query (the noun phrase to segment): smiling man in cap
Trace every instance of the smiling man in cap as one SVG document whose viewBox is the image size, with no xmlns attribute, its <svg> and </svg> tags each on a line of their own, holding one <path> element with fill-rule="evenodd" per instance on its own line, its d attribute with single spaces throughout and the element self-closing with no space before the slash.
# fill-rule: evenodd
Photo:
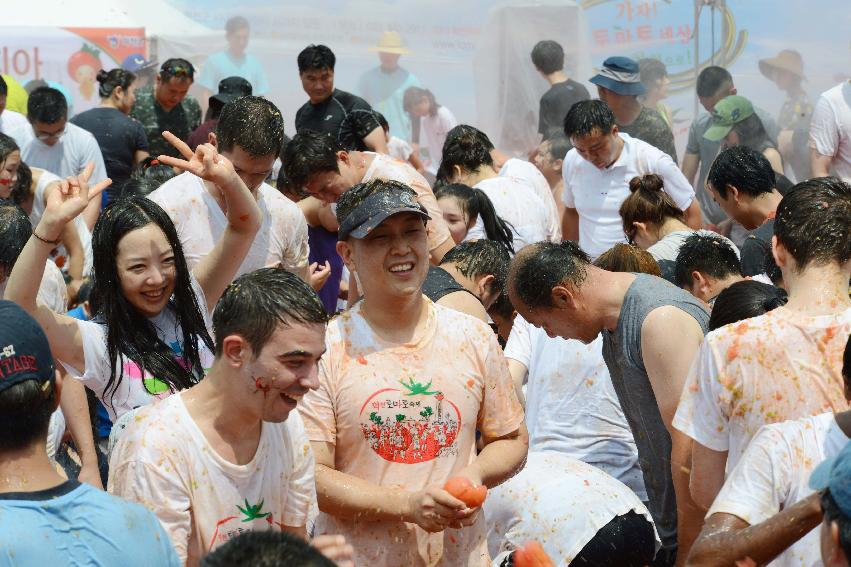
<svg viewBox="0 0 851 567">
<path fill-rule="evenodd" d="M 160 565 L 173 567 L 180 565 L 165 531 L 154 516 L 140 506 L 128 503 L 86 484 L 61 477 L 46 453 L 46 438 L 51 415 L 58 406 L 63 382 L 57 374 L 46 336 L 35 320 L 11 301 L 0 301 L 0 526 L 3 536 L 0 546 L 0 564 L 41 565 Z"/>
<path fill-rule="evenodd" d="M 404 111 L 403 104 L 404 93 L 408 88 L 421 86 L 419 79 L 412 73 L 398 65 L 399 58 L 411 52 L 405 45 L 400 34 L 394 31 L 385 31 L 377 45 L 369 48 L 370 51 L 377 52 L 380 65 L 365 72 L 360 78 L 357 85 L 356 94 L 360 95 L 387 119 L 391 134 L 405 140 L 411 140 L 411 121 L 408 113 Z"/>
<path fill-rule="evenodd" d="M 354 547 L 354 564 L 374 567 L 444 565 L 489 566 L 485 523 L 479 507 L 470 507 L 441 488 L 450 477 L 459 476 L 493 488 L 519 470 L 526 456 L 527 440 L 522 411 L 496 337 L 486 323 L 427 300 L 421 291 L 429 265 L 426 225 L 430 218 L 412 189 L 398 182 L 378 180 L 354 186 L 339 199 L 337 210 L 339 226 L 337 249 L 351 272 L 357 277 L 364 299 L 330 324 L 326 342 L 327 351 L 320 364 L 319 388 L 305 396 L 301 409 L 316 461 L 316 484 L 320 512 L 316 525 L 317 533 L 342 533 Z M 476 453 L 476 430 L 480 431 L 484 448 Z"/>
<path fill-rule="evenodd" d="M 649 143 L 669 155 L 676 164 L 677 159 L 672 132 L 658 111 L 644 107 L 637 98 L 645 93 L 646 89 L 640 80 L 639 63 L 627 57 L 616 56 L 606 59 L 599 73 L 590 79 L 591 83 L 597 85 L 599 98 L 608 104 L 615 116 L 619 131 Z"/>
</svg>

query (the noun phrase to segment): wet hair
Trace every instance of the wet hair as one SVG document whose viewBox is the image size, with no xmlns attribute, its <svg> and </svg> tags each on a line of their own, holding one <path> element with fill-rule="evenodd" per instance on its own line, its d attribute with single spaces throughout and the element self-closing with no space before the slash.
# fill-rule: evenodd
<svg viewBox="0 0 851 567">
<path fill-rule="evenodd" d="M 333 562 L 296 535 L 281 531 L 246 531 L 217 548 L 201 560 L 200 567 L 229 567 L 236 566 L 269 567 L 335 567 Z"/>
<path fill-rule="evenodd" d="M 505 290 L 511 259 L 509 252 L 504 246 L 497 242 L 485 239 L 460 243 L 448 251 L 441 260 L 440 265 L 454 264 L 462 275 L 469 278 L 475 278 L 488 275 L 494 276 L 491 288 L 492 292 L 500 293 Z"/>
<path fill-rule="evenodd" d="M 774 225 L 774 235 L 795 260 L 798 273 L 810 265 L 843 264 L 851 259 L 851 185 L 835 177 L 821 177 L 798 183 L 782 199 L 777 209 Z"/>
<path fill-rule="evenodd" d="M 666 66 L 661 60 L 654 58 L 641 58 L 638 62 L 640 74 L 640 82 L 649 90 L 657 86 L 657 81 L 661 80 L 668 76 L 668 72 Z"/>
<path fill-rule="evenodd" d="M 430 90 L 414 86 L 412 86 L 405 90 L 403 97 L 403 110 L 406 112 L 412 112 L 414 106 L 421 102 L 423 98 L 427 98 L 429 102 L 429 115 L 433 117 L 436 115 L 440 106 L 437 102 L 434 95 Z"/>
<path fill-rule="evenodd" d="M 851 334 L 849 336 L 844 352 L 842 371 L 843 378 L 846 383 L 851 383 Z"/>
<path fill-rule="evenodd" d="M 582 100 L 574 104 L 567 113 L 563 121 L 564 133 L 569 138 L 586 136 L 598 131 L 604 134 L 608 134 L 616 123 L 614 115 L 609 106 L 601 100 Z"/>
<path fill-rule="evenodd" d="M 28 380 L 12 386 L 0 392 L 0 452 L 16 451 L 27 448 L 39 441 L 43 441 L 47 437 L 50 419 L 57 406 L 57 398 L 55 385 L 34 380 Z"/>
<path fill-rule="evenodd" d="M 509 276 L 509 284 L 521 302 L 531 308 L 548 307 L 552 305 L 551 290 L 560 284 L 577 290 L 587 277 L 587 268 L 590 263 L 590 257 L 574 241 L 564 241 L 560 243 L 541 242 L 528 246 L 512 260 Z"/>
<path fill-rule="evenodd" d="M 11 201 L 4 199 L 0 199 L 0 276 L 8 277 L 23 249 L 32 234 L 32 226 L 28 217 L 21 208 Z"/>
<path fill-rule="evenodd" d="M 32 193 L 32 170 L 23 160 L 18 167 L 16 181 L 10 192 L 10 198 L 16 205 L 21 206 L 29 199 Z"/>
<path fill-rule="evenodd" d="M 322 70 L 327 69 L 334 72 L 336 60 L 335 56 L 331 49 L 324 45 L 320 45 L 310 44 L 300 52 L 297 59 L 298 68 L 300 74 L 314 70 Z"/>
<path fill-rule="evenodd" d="M 109 71 L 101 69 L 98 73 L 96 77 L 99 84 L 99 94 L 100 98 L 106 98 L 110 97 L 114 90 L 119 86 L 126 91 L 136 79 L 136 74 L 121 68 L 116 68 Z"/>
<path fill-rule="evenodd" d="M 282 160 L 284 173 L 294 188 L 300 191 L 308 182 L 311 176 L 325 172 L 332 172 L 339 173 L 339 168 L 337 160 L 337 152 L 344 149 L 332 135 L 308 130 L 303 130 L 295 135 L 284 150 Z"/>
<path fill-rule="evenodd" d="M 226 288 L 213 313 L 213 324 L 216 356 L 221 356 L 224 339 L 232 335 L 239 335 L 248 342 L 256 358 L 280 325 L 305 324 L 326 324 L 329 318 L 321 301 L 313 289 L 299 277 L 285 270 L 277 268 L 263 268 L 240 276 Z"/>
<path fill-rule="evenodd" d="M 824 518 L 830 523 L 836 522 L 838 526 L 839 536 L 839 544 L 846 558 L 851 558 L 851 519 L 842 512 L 828 488 L 822 494 L 820 499 Z"/>
<path fill-rule="evenodd" d="M 234 147 L 239 147 L 253 157 L 279 156 L 283 140 L 284 122 L 281 112 L 270 100 L 256 96 L 243 96 L 232 101 L 223 107 L 216 128 L 217 144 L 220 152 L 232 151 Z"/>
<path fill-rule="evenodd" d="M 551 40 L 541 40 L 533 48 L 531 54 L 531 59 L 535 67 L 542 73 L 548 75 L 561 70 L 564 68 L 564 51 L 561 45 L 555 41 Z"/>
<path fill-rule="evenodd" d="M 226 34 L 230 35 L 235 32 L 245 29 L 250 29 L 249 23 L 247 19 L 241 16 L 235 16 L 228 19 L 225 24 L 225 28 Z"/>
<path fill-rule="evenodd" d="M 93 264 L 93 290 L 90 302 L 93 319 L 105 326 L 107 348 L 110 364 L 110 376 L 105 386 L 102 402 L 112 404 L 112 397 L 124 378 L 120 367 L 119 355 L 136 363 L 143 369 L 167 384 L 172 391 L 183 390 L 198 382 L 204 371 L 200 361 L 198 343 L 202 342 L 212 350 L 213 342 L 207 330 L 201 310 L 208 307 L 199 305 L 192 288 L 190 272 L 175 227 L 165 211 L 157 204 L 144 197 L 133 196 L 118 200 L 109 205 L 98 218 L 92 234 Z M 182 331 L 183 363 L 178 362 L 172 349 L 158 337 L 154 325 L 127 300 L 122 293 L 117 264 L 117 250 L 121 239 L 129 233 L 153 223 L 163 231 L 173 252 L 176 275 L 173 295 L 166 308 L 173 310 L 177 324 Z"/>
<path fill-rule="evenodd" d="M 21 151 L 15 139 L 3 133 L 0 133 L 0 167 L 4 166 L 7 159 L 14 151 Z"/>
<path fill-rule="evenodd" d="M 453 166 L 457 165 L 462 169 L 468 172 L 478 171 L 482 166 L 493 166 L 493 159 L 491 155 L 494 146 L 485 133 L 470 125 L 462 124 L 454 127 L 448 132 L 442 150 L 442 161 L 437 173 L 437 179 L 448 180 L 452 178 Z"/>
<path fill-rule="evenodd" d="M 725 68 L 718 66 L 708 66 L 699 73 L 696 85 L 697 96 L 702 98 L 715 96 L 724 88 L 729 88 L 733 83 L 732 75 Z"/>
<path fill-rule="evenodd" d="M 715 159 L 710 167 L 706 180 L 722 198 L 727 198 L 727 186 L 734 186 L 738 191 L 753 197 L 766 193 L 771 193 L 775 188 L 777 180 L 776 175 L 770 163 L 762 153 L 745 145 L 740 145 L 722 150 Z"/>
<path fill-rule="evenodd" d="M 490 199 L 482 190 L 462 184 L 445 184 L 435 191 L 435 198 L 438 200 L 442 198 L 454 198 L 458 200 L 460 207 L 464 213 L 471 221 L 478 218 L 482 220 L 487 239 L 498 242 L 510 252 L 514 252 L 513 242 L 514 236 L 511 224 L 500 217 L 497 213 Z"/>
<path fill-rule="evenodd" d="M 661 277 L 661 270 L 657 262 L 650 253 L 634 245 L 619 243 L 602 254 L 593 262 L 596 267 L 612 272 L 631 272 L 648 274 Z"/>
<path fill-rule="evenodd" d="M 185 80 L 194 81 L 195 68 L 188 60 L 180 58 L 170 58 L 161 65 L 159 73 L 160 81 L 167 82 L 176 77 L 181 80 Z"/>
<path fill-rule="evenodd" d="M 674 274 L 674 283 L 681 288 L 692 285 L 692 272 L 697 271 L 715 279 L 723 279 L 733 276 L 743 277 L 740 259 L 728 241 L 718 235 L 695 232 L 687 237 L 679 249 L 675 263 Z"/>
<path fill-rule="evenodd" d="M 7 84 L 5 80 L 1 75 L 0 77 L 0 96 L 7 96 L 8 92 L 8 88 Z"/>
<path fill-rule="evenodd" d="M 622 219 L 623 229 L 626 234 L 631 234 L 634 230 L 634 222 L 648 223 L 657 228 L 662 226 L 666 219 L 671 218 L 683 220 L 685 214 L 674 202 L 672 198 L 665 192 L 662 178 L 655 174 L 646 174 L 642 176 L 635 176 L 629 183 L 630 195 L 624 200 L 619 209 L 619 213 Z"/>
<path fill-rule="evenodd" d="M 362 202 L 366 198 L 375 193 L 391 190 L 401 191 L 407 193 L 416 200 L 417 196 L 415 191 L 407 185 L 398 181 L 392 180 L 374 179 L 368 182 L 356 184 L 342 195 L 337 202 L 336 217 L 339 225 L 342 225 L 346 219 Z"/>
<path fill-rule="evenodd" d="M 758 150 L 763 150 L 767 147 L 771 147 L 776 149 L 776 145 L 769 137 L 759 116 L 755 113 L 739 122 L 733 125 L 732 130 L 737 133 L 739 140 L 738 146 L 746 146 Z"/>
<path fill-rule="evenodd" d="M 67 118 L 68 108 L 68 103 L 64 95 L 59 90 L 49 87 L 39 87 L 30 94 L 27 103 L 27 109 L 28 117 L 31 123 L 38 122 L 46 124 L 53 124 Z"/>
<path fill-rule="evenodd" d="M 548 139 L 549 144 L 548 149 L 550 156 L 554 159 L 559 160 L 563 160 L 569 150 L 573 148 L 573 146 L 569 139 L 563 135 L 557 135 Z"/>
<path fill-rule="evenodd" d="M 173 168 L 160 162 L 159 159 L 153 156 L 148 156 L 133 169 L 130 176 L 130 180 L 144 181 L 152 188 L 151 191 L 155 190 L 164 183 L 177 175 Z"/>
<path fill-rule="evenodd" d="M 513 317 L 515 310 L 507 291 L 502 291 L 487 311 L 488 314 L 492 317 L 495 315 L 504 319 L 509 320 Z"/>
<path fill-rule="evenodd" d="M 714 330 L 726 325 L 761 315 L 786 304 L 788 298 L 785 291 L 772 285 L 753 280 L 744 280 L 733 284 L 722 291 L 716 298 L 712 308 L 708 327 L 710 331 Z"/>
</svg>

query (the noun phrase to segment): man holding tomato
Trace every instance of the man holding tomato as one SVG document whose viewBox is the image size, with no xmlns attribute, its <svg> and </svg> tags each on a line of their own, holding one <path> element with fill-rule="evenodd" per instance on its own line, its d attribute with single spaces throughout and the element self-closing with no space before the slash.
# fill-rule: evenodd
<svg viewBox="0 0 851 567">
<path fill-rule="evenodd" d="M 480 513 L 486 487 L 496 486 L 514 474 L 524 463 L 528 442 L 522 411 L 495 335 L 484 322 L 430 302 L 421 292 L 429 264 L 425 208 L 417 203 L 415 191 L 401 183 L 379 180 L 354 186 L 338 200 L 339 241 L 336 248 L 361 288 L 365 299 L 330 324 L 326 338 L 327 351 L 320 364 L 318 389 L 307 393 L 300 407 L 316 461 L 316 484 L 320 512 L 315 533 L 341 533 L 353 545 L 355 565 L 384 566 L 489 566 L 484 516 Z M 481 432 L 484 448 L 476 455 L 476 430 Z"/>
</svg>

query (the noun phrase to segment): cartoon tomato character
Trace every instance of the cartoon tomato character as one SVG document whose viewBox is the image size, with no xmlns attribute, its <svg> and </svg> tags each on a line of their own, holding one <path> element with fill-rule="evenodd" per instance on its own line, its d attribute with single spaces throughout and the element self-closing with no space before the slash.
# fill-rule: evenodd
<svg viewBox="0 0 851 567">
<path fill-rule="evenodd" d="M 487 495 L 487 487 L 483 485 L 476 485 L 465 477 L 457 476 L 459 477 L 451 477 L 444 486 L 444 490 L 465 503 L 470 508 L 475 508 L 481 506 L 485 500 Z"/>
<path fill-rule="evenodd" d="M 514 567 L 556 567 L 543 548 L 537 541 L 528 541 L 522 546 L 516 549 L 512 558 Z"/>
<path fill-rule="evenodd" d="M 67 65 L 68 74 L 73 80 L 79 84 L 80 92 L 86 100 L 90 100 L 94 94 L 95 90 L 94 86 L 97 73 L 102 67 L 99 57 L 100 51 L 85 43 L 81 49 L 70 56 Z"/>
<path fill-rule="evenodd" d="M 458 450 L 453 446 L 461 427 L 461 418 L 458 406 L 446 399 L 442 391 L 431 391 L 432 382 L 422 384 L 409 377 L 407 381 L 400 380 L 401 388 L 383 388 L 370 395 L 361 407 L 361 429 L 365 439 L 375 453 L 387 461 L 411 464 L 433 460 L 446 451 Z"/>
</svg>

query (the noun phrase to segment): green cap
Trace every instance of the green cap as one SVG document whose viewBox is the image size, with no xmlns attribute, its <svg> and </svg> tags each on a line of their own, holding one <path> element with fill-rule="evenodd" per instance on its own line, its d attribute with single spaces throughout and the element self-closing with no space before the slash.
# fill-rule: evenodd
<svg viewBox="0 0 851 567">
<path fill-rule="evenodd" d="M 716 104 L 712 113 L 712 119 L 710 128 L 705 132 L 704 137 L 709 140 L 717 142 L 725 138 L 732 129 L 734 125 L 746 119 L 754 114 L 753 104 L 744 97 L 736 95 L 731 95 L 723 99 Z"/>
</svg>

